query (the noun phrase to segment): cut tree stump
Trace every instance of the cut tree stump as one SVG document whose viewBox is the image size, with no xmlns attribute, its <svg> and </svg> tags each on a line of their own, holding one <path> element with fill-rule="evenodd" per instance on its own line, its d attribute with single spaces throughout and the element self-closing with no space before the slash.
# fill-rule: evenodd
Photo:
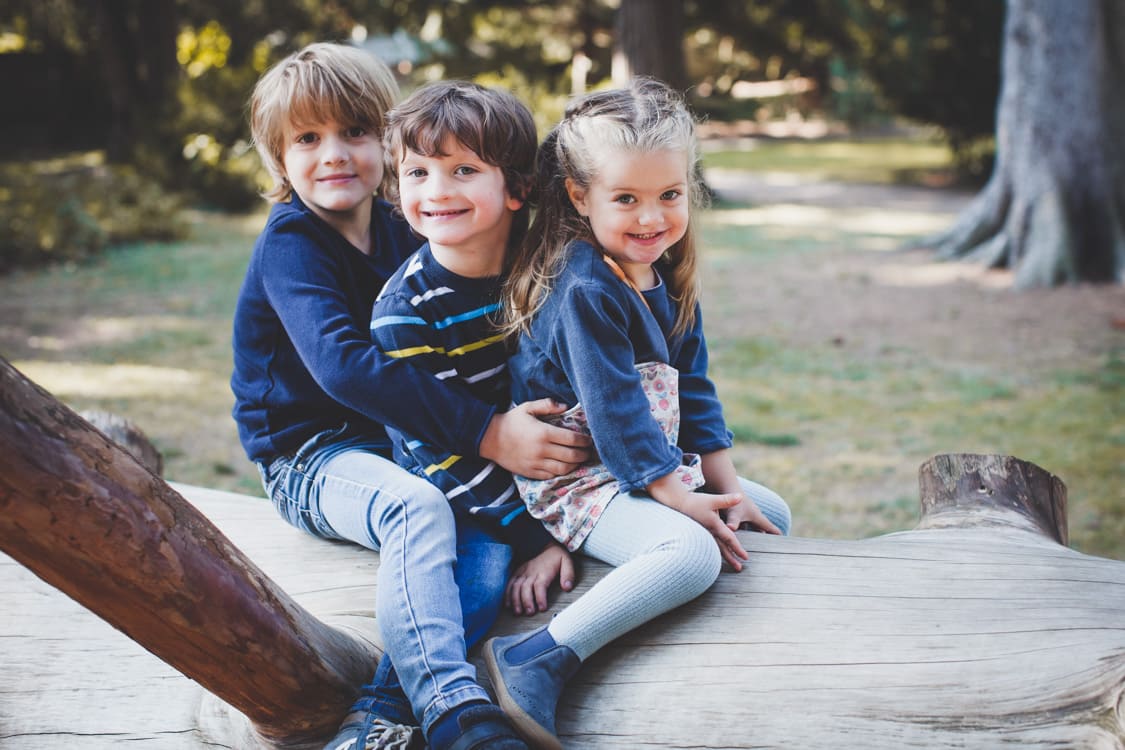
<svg viewBox="0 0 1125 750">
<path fill-rule="evenodd" d="M 952 455 L 933 458 L 920 469 L 923 515 L 917 529 L 859 541 L 787 538 L 741 533 L 752 560 L 742 574 L 725 573 L 704 596 L 616 641 L 586 663 L 563 695 L 558 724 L 566 748 L 1125 748 L 1125 562 L 1084 555 L 1065 547 L 1065 489 L 1059 480 L 1032 464 L 1002 456 Z M 320 648 L 374 654 L 371 631 L 377 555 L 351 545 L 322 542 L 287 527 L 264 499 L 164 483 L 150 474 L 56 403 L 19 407 L 31 397 L 0 360 L 0 548 L 30 567 L 50 564 L 62 572 L 49 579 L 97 607 L 150 586 L 180 588 L 188 580 L 170 560 L 191 559 L 185 538 L 235 559 L 242 601 L 157 596 L 136 619 L 179 631 L 204 665 L 227 665 L 190 680 L 10 559 L 0 555 L 1 637 L 0 748 L 184 748 L 319 747 L 308 728 L 332 726 L 347 705 L 340 690 L 327 700 L 278 709 L 325 680 L 314 656 L 304 677 L 289 662 L 298 652 L 273 630 L 247 631 L 236 641 L 200 640 L 195 628 L 236 627 L 268 597 L 317 617 L 293 616 L 280 630 L 331 632 Z M 173 523 L 152 544 L 131 542 L 121 550 L 100 553 L 119 526 L 136 530 L 174 505 Z M 605 565 L 585 562 L 577 591 L 559 596 L 554 613 L 606 573 Z M 548 620 L 546 612 L 533 618 L 502 617 L 496 632 L 523 631 Z M 308 682 L 303 686 L 271 687 L 270 681 L 292 672 Z M 156 654 L 169 646 L 122 626 Z M 89 559 L 100 557 L 116 568 L 88 576 Z M 183 498 L 213 522 L 197 521 L 172 498 Z M 275 699 L 269 708 L 258 705 L 255 690 Z M 221 694 L 241 712 L 214 698 L 201 685 Z M 241 714 L 255 718 L 249 731 Z"/>
</svg>

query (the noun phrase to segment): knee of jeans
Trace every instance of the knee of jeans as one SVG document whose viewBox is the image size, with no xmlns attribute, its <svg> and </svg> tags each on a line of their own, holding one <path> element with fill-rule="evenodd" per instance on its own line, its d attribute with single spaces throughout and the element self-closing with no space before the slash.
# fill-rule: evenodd
<svg viewBox="0 0 1125 750">
<path fill-rule="evenodd" d="M 462 592 L 463 607 L 468 611 L 476 602 L 480 602 L 482 607 L 490 607 L 501 601 L 507 584 L 512 560 L 512 550 L 509 546 L 498 543 L 474 543 L 459 546 L 455 577 Z"/>
<path fill-rule="evenodd" d="M 372 509 L 376 528 L 383 529 L 390 524 L 402 523 L 408 517 L 415 532 L 445 536 L 452 541 L 455 533 L 455 524 L 452 510 L 444 494 L 438 488 L 426 481 L 421 479 L 400 489 L 389 502 L 375 503 Z"/>
</svg>

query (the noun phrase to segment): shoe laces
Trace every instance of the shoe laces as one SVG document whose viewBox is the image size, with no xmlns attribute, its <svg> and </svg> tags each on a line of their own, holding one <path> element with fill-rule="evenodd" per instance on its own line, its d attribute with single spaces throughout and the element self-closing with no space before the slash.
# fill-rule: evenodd
<svg viewBox="0 0 1125 750">
<path fill-rule="evenodd" d="M 368 720 L 364 737 L 365 742 L 363 746 L 364 750 L 410 750 L 416 728 L 388 722 L 380 717 L 369 714 Z"/>
<path fill-rule="evenodd" d="M 331 750 L 409 750 L 418 746 L 414 743 L 416 728 L 390 722 L 376 714 L 368 713 L 360 724 L 345 725 L 343 731 L 349 736 L 338 744 L 330 744 Z"/>
</svg>

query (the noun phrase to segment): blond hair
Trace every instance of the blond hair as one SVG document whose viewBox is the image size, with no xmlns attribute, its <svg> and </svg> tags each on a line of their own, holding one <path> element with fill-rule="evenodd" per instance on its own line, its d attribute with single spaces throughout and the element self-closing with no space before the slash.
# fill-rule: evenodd
<svg viewBox="0 0 1125 750">
<path fill-rule="evenodd" d="M 287 132 L 296 127 L 313 125 L 329 121 L 362 127 L 381 137 L 385 127 L 386 115 L 398 97 L 398 86 L 390 70 L 375 56 L 357 48 L 341 44 L 321 42 L 309 45 L 279 62 L 264 74 L 256 84 L 249 102 L 251 135 L 256 148 L 275 185 L 263 195 L 273 203 L 288 200 L 293 190 L 284 169 Z"/>
<path fill-rule="evenodd" d="M 580 215 L 570 200 L 566 185 L 568 179 L 579 189 L 588 190 L 597 177 L 599 165 L 616 152 L 643 154 L 658 151 L 676 151 L 685 154 L 688 182 L 688 199 L 693 208 L 702 205 L 706 196 L 699 180 L 698 151 L 693 119 L 681 97 L 666 85 L 653 79 L 636 78 L 628 87 L 591 93 L 571 101 L 562 119 L 541 144 L 537 169 L 538 209 L 525 241 L 515 257 L 505 288 L 505 331 L 512 335 L 525 331 L 550 292 L 552 282 L 566 260 L 569 245 L 577 239 L 599 246 L 587 219 Z M 663 259 L 670 294 L 678 303 L 673 335 L 683 335 L 694 323 L 699 294 L 694 223 L 690 213 L 684 237 L 667 250 Z"/>
</svg>

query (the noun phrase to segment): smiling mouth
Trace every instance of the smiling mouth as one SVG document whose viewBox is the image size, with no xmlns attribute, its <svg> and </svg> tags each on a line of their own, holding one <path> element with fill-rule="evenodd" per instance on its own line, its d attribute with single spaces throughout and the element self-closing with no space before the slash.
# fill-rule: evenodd
<svg viewBox="0 0 1125 750">
<path fill-rule="evenodd" d="M 458 209 L 456 210 L 422 211 L 422 215 L 429 218 L 446 218 L 458 216 L 467 213 L 468 209 Z"/>
<path fill-rule="evenodd" d="M 642 233 L 634 233 L 630 235 L 632 237 L 637 240 L 646 241 L 654 239 L 661 236 L 665 232 L 661 231 L 660 232 Z"/>
</svg>

